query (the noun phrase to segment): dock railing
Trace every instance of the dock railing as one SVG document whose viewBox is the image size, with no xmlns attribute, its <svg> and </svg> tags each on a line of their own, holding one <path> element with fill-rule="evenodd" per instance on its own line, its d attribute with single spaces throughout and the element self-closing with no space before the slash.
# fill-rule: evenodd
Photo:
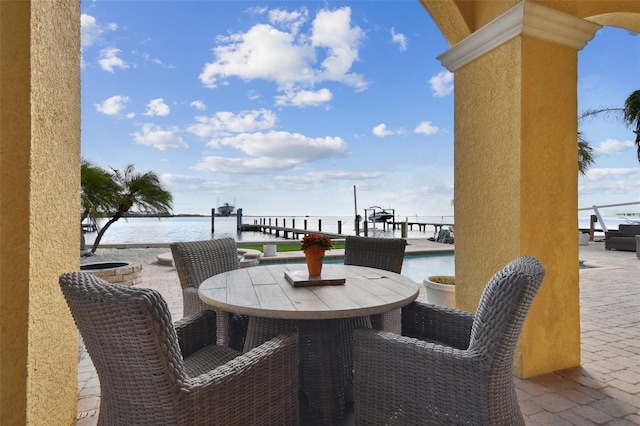
<svg viewBox="0 0 640 426">
<path fill-rule="evenodd" d="M 594 205 L 590 207 L 583 208 L 579 208 L 578 211 L 584 211 L 593 210 L 594 214 L 592 217 L 590 223 L 590 228 L 591 240 L 593 237 L 594 227 L 594 223 L 597 221 L 600 225 L 602 231 L 606 233 L 608 229 L 599 209 L 603 208 L 616 207 L 628 206 L 633 205 L 640 205 L 640 201 L 635 202 L 623 203 L 614 204 L 602 205 Z M 594 216 L 598 220 L 594 220 L 593 216 Z"/>
</svg>

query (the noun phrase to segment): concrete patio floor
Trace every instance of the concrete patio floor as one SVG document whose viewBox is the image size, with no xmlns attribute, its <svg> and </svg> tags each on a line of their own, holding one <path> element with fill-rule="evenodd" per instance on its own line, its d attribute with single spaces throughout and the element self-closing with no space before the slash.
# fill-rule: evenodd
<svg viewBox="0 0 640 426">
<path fill-rule="evenodd" d="M 539 376 L 526 380 L 514 379 L 526 425 L 640 425 L 640 261 L 633 252 L 606 251 L 601 242 L 590 242 L 588 246 L 580 246 L 580 260 L 599 267 L 580 270 L 581 339 L 582 366 Z M 182 300 L 181 291 L 175 268 L 157 264 L 157 255 L 166 252 L 167 248 L 147 249 L 135 259 L 143 264 L 141 286 L 157 289 L 167 301 L 175 321 L 182 317 Z M 92 362 L 81 347 L 78 368 L 78 412 L 76 426 L 97 425 L 100 398 L 99 381 Z M 407 252 L 424 252 L 442 250 L 444 245 L 424 240 L 410 240 Z M 99 260 L 122 260 L 129 250 L 122 250 L 112 258 L 99 256 Z M 353 413 L 347 413 L 343 425 L 353 424 Z M 422 285 L 419 299 L 426 300 Z M 277 260 L 295 255 L 278 255 Z"/>
</svg>

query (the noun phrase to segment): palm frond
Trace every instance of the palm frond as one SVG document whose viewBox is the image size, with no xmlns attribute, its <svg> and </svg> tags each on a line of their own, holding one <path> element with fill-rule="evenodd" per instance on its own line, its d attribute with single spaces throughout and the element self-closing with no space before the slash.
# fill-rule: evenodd
<svg viewBox="0 0 640 426">
<path fill-rule="evenodd" d="M 625 124 L 630 127 L 635 129 L 633 130 L 636 135 L 635 144 L 636 144 L 638 161 L 640 162 L 640 90 L 636 90 L 627 98 L 625 102 L 624 113 L 624 120 Z"/>
</svg>

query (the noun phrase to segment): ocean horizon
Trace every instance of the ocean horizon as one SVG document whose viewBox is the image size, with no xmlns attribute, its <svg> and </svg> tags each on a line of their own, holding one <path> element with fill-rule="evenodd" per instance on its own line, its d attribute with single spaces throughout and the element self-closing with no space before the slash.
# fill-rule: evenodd
<svg viewBox="0 0 640 426">
<path fill-rule="evenodd" d="M 237 232 L 237 216 L 213 217 L 213 233 L 211 216 L 173 216 L 164 218 L 142 217 L 123 218 L 111 225 L 102 238 L 101 244 L 156 244 L 230 237 L 239 242 L 258 242 L 284 240 L 283 236 L 278 238 L 274 235 L 251 231 Z M 271 225 L 277 225 L 303 229 L 305 220 L 309 231 L 317 231 L 320 222 L 323 232 L 338 233 L 338 222 L 341 221 L 343 235 L 355 235 L 355 218 L 351 216 L 253 216 L 243 215 L 242 224 L 251 224 L 271 221 Z M 385 238 L 398 238 L 402 236 L 400 227 L 394 230 L 389 225 L 385 231 L 382 223 L 368 223 L 368 235 Z M 399 216 L 411 222 L 446 224 L 454 223 L 452 216 Z M 413 229 L 408 229 L 407 238 L 427 238 L 434 237 L 437 231 L 435 226 L 427 226 L 423 232 L 414 225 Z M 607 229 L 617 229 L 619 224 L 626 223 L 625 219 L 617 217 L 605 217 Z M 589 216 L 580 216 L 578 222 L 578 228 L 589 228 Z M 88 232 L 84 234 L 87 246 L 92 244 L 98 232 Z M 600 224 L 596 224 L 596 234 L 602 235 Z M 360 235 L 364 235 L 361 221 L 360 226 Z M 98 225 L 105 223 L 104 218 Z"/>
<path fill-rule="evenodd" d="M 213 217 L 213 233 L 211 216 L 173 216 L 160 218 L 150 217 L 137 217 L 123 218 L 111 225 L 102 238 L 101 244 L 122 244 L 167 243 L 183 241 L 194 241 L 230 237 L 239 242 L 258 242 L 284 240 L 283 236 L 277 237 L 273 234 L 251 231 L 237 231 L 237 216 Z M 338 222 L 341 222 L 341 233 L 345 235 L 355 235 L 355 218 L 351 216 L 253 216 L 243 215 L 242 223 L 246 225 L 262 223 L 284 226 L 302 229 L 306 229 L 317 232 L 320 225 L 323 232 L 338 233 Z M 368 223 L 368 235 L 385 238 L 401 238 L 401 231 L 399 227 L 394 230 L 388 225 L 386 231 L 382 223 Z M 409 222 L 448 224 L 453 223 L 453 216 L 406 216 Z M 412 230 L 408 230 L 407 238 L 432 238 L 436 233 L 434 226 L 427 226 L 425 231 L 419 231 L 417 226 Z M 98 232 L 88 232 L 84 234 L 87 245 L 92 244 Z M 360 222 L 360 235 L 363 235 L 362 222 Z M 98 227 L 105 223 L 104 219 L 98 222 Z"/>
</svg>

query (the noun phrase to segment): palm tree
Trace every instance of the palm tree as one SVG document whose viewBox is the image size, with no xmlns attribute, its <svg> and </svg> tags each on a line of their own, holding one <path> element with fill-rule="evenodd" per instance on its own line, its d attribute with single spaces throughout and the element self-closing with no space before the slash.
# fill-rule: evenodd
<svg viewBox="0 0 640 426">
<path fill-rule="evenodd" d="M 626 99 L 624 109 L 624 115 L 623 119 L 626 125 L 630 127 L 636 127 L 633 131 L 636 135 L 635 143 L 637 148 L 637 155 L 639 163 L 640 161 L 640 90 L 636 90 Z"/>
<path fill-rule="evenodd" d="M 81 204 L 82 208 L 81 215 L 81 223 L 88 217 L 92 219 L 100 217 L 111 209 L 115 202 L 119 187 L 109 172 L 93 164 L 85 159 L 81 159 Z"/>
<path fill-rule="evenodd" d="M 595 161 L 594 150 L 589 144 L 583 137 L 581 132 L 578 132 L 578 170 L 580 174 L 585 175 L 588 169 Z"/>
<path fill-rule="evenodd" d="M 633 131 L 636 135 L 635 143 L 637 148 L 637 155 L 639 163 L 640 161 L 640 90 L 636 90 L 631 93 L 625 101 L 624 108 L 611 108 L 589 109 L 583 112 L 578 118 L 579 121 L 583 119 L 590 118 L 597 116 L 612 116 L 617 119 L 621 117 L 623 122 L 629 127 L 636 127 Z M 579 141 L 581 140 L 580 133 L 579 134 Z"/>
<path fill-rule="evenodd" d="M 112 172 L 111 176 L 113 181 L 118 187 L 112 207 L 115 211 L 108 221 L 100 230 L 97 235 L 90 253 L 94 254 L 104 234 L 109 227 L 127 213 L 132 207 L 136 206 L 140 211 L 150 214 L 169 214 L 172 208 L 172 195 L 162 187 L 158 175 L 153 172 L 148 172 L 144 173 L 136 172 L 133 165 L 129 165 L 122 171 L 111 168 Z"/>
</svg>

